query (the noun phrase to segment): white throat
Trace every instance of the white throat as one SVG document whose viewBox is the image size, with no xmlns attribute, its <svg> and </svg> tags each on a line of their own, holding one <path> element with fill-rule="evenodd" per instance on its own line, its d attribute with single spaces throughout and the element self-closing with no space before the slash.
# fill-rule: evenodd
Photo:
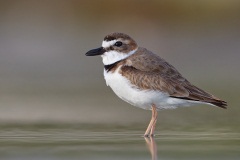
<svg viewBox="0 0 240 160">
<path fill-rule="evenodd" d="M 104 54 L 101 55 L 102 59 L 104 65 L 107 65 L 112 64 L 116 62 L 126 58 L 135 53 L 137 49 L 137 48 L 134 50 L 133 50 L 128 53 L 123 53 L 112 50 L 104 53 Z M 102 47 L 106 48 L 112 45 L 117 41 L 115 40 L 111 40 L 113 41 L 103 41 L 102 46 Z"/>
<path fill-rule="evenodd" d="M 112 64 L 116 62 L 126 58 L 133 54 L 134 54 L 137 49 L 133 50 L 128 53 L 123 53 L 115 51 L 111 51 L 105 52 L 102 56 L 101 54 L 102 60 L 104 65 L 107 65 Z"/>
</svg>

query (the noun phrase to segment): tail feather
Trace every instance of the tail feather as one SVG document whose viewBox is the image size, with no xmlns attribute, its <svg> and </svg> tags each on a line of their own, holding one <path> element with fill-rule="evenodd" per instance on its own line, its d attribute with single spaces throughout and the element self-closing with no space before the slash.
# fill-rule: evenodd
<svg viewBox="0 0 240 160">
<path fill-rule="evenodd" d="M 188 97 L 180 97 L 170 96 L 174 98 L 189 100 L 194 101 L 196 101 L 203 102 L 211 104 L 224 109 L 227 109 L 227 102 L 220 99 L 213 97 L 215 98 L 211 97 L 207 98 L 205 97 L 204 101 L 203 99 L 197 99 L 193 98 L 195 99 Z"/>
<path fill-rule="evenodd" d="M 227 109 L 227 102 L 220 99 L 213 95 L 208 93 L 201 89 L 195 86 L 191 85 L 192 86 L 186 86 L 187 90 L 188 88 L 189 94 L 188 98 L 196 101 L 200 101 L 212 104 L 213 105 L 217 106 L 221 108 Z"/>
<path fill-rule="evenodd" d="M 227 102 L 222 100 L 217 100 L 219 99 L 215 100 L 217 99 L 212 100 L 214 101 L 208 102 L 214 105 L 222 108 L 227 109 Z"/>
</svg>

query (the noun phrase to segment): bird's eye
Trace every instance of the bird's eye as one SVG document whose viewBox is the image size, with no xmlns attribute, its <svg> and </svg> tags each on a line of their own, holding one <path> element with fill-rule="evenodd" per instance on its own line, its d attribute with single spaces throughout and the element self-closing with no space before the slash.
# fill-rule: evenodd
<svg viewBox="0 0 240 160">
<path fill-rule="evenodd" d="M 122 46 L 122 42 L 121 41 L 117 41 L 114 45 L 118 47 Z"/>
</svg>

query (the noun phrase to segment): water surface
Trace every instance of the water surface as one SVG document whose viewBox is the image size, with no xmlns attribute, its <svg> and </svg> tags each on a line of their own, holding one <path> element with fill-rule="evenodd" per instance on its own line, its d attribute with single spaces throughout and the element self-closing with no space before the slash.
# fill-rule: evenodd
<svg viewBox="0 0 240 160">
<path fill-rule="evenodd" d="M 61 159 L 66 159 L 70 160 L 81 159 L 95 160 L 130 159 L 132 160 L 137 159 L 190 159 L 216 159 L 221 160 L 225 159 L 232 160 L 240 158 L 240 133 L 223 130 L 219 131 L 181 131 L 177 130 L 173 131 L 161 130 L 163 131 L 157 131 L 158 134 L 152 139 L 145 138 L 141 135 L 145 132 L 139 129 L 139 126 L 124 126 L 114 127 L 102 125 L 97 125 L 87 124 L 83 125 L 79 124 L 57 125 L 53 124 L 49 125 L 43 124 L 39 124 L 35 125 L 31 124 L 21 124 L 15 125 L 2 125 L 0 133 L 0 158 L 8 160 L 23 159 L 31 159 L 35 160 L 42 159 L 46 160 Z"/>
</svg>

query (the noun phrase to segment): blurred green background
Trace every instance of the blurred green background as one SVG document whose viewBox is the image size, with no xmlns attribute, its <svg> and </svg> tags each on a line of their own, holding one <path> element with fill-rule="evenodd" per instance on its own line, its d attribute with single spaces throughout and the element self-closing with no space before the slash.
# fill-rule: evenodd
<svg viewBox="0 0 240 160">
<path fill-rule="evenodd" d="M 53 123 L 63 124 L 68 123 L 84 124 L 141 125 L 144 130 L 150 119 L 150 112 L 133 107 L 119 99 L 105 84 L 103 76 L 103 65 L 100 57 L 86 57 L 85 53 L 89 50 L 100 46 L 103 38 L 106 34 L 117 31 L 127 33 L 135 39 L 141 47 L 145 47 L 164 58 L 173 65 L 192 83 L 228 102 L 229 108 L 225 110 L 209 106 L 198 106 L 191 108 L 183 108 L 160 112 L 158 127 L 174 129 L 178 127 L 199 128 L 208 127 L 214 129 L 224 128 L 234 130 L 239 129 L 240 69 L 240 1 L 234 0 L 205 0 L 193 1 L 189 0 L 177 1 L 159 1 L 129 0 L 115 1 L 105 0 L 99 1 L 61 0 L 0 0 L 0 124 L 28 123 L 32 124 Z"/>
</svg>

